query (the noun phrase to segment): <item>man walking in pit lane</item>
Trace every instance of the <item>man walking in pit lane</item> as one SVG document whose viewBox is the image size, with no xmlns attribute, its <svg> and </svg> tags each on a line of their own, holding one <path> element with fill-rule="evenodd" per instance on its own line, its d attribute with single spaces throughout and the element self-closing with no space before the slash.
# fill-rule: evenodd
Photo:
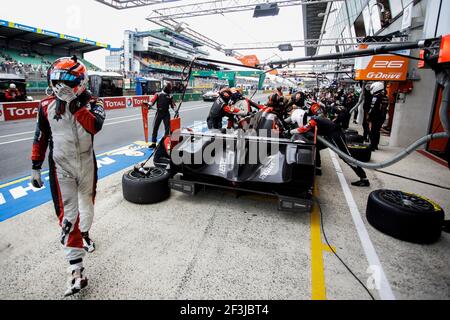
<svg viewBox="0 0 450 320">
<path fill-rule="evenodd" d="M 343 152 L 350 156 L 351 155 L 347 147 L 346 140 L 341 128 L 323 115 L 323 111 L 318 103 L 314 103 L 310 109 L 310 115 L 312 116 L 307 125 L 301 127 L 290 131 L 289 134 L 304 134 L 313 131 L 317 126 L 317 133 L 332 143 Z M 344 160 L 352 169 L 356 173 L 360 180 L 352 183 L 353 186 L 364 187 L 369 187 L 370 183 L 364 170 L 360 167 L 354 165 Z M 317 162 L 317 174 L 321 176 L 321 163 L 320 150 L 326 147 L 318 143 L 316 156 Z"/>
<path fill-rule="evenodd" d="M 86 88 L 88 81 L 87 68 L 74 56 L 70 58 L 61 58 L 55 61 L 48 71 L 48 84 L 53 92 L 51 96 L 41 101 L 39 108 L 35 136 L 32 151 L 32 171 L 31 184 L 36 188 L 42 188 L 44 184 L 41 177 L 41 170 L 48 146 L 50 147 L 49 159 L 50 185 L 55 209 L 62 229 L 60 239 L 65 251 L 69 267 L 70 278 L 65 296 L 69 296 L 79 292 L 88 285 L 88 279 L 84 273 L 85 269 L 83 263 L 86 252 L 93 252 L 95 248 L 94 242 L 90 239 L 89 234 L 93 221 L 97 178 L 97 165 L 93 145 L 93 136 L 102 129 L 105 118 L 103 102 L 93 98 Z"/>
<path fill-rule="evenodd" d="M 167 83 L 162 92 L 155 94 L 149 103 L 149 108 L 150 108 L 157 104 L 157 110 L 154 121 L 153 126 L 153 131 L 151 143 L 149 148 L 154 148 L 156 147 L 158 131 L 160 126 L 163 121 L 165 129 L 165 136 L 168 136 L 170 133 L 170 108 L 175 109 L 176 105 L 172 95 L 173 88 L 171 83 Z"/>
</svg>

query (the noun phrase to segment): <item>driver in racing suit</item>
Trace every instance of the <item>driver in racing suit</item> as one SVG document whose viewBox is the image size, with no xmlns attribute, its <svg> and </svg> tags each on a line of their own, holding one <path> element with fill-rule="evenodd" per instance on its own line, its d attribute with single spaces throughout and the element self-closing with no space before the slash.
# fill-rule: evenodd
<svg viewBox="0 0 450 320">
<path fill-rule="evenodd" d="M 40 188 L 44 186 L 41 176 L 41 170 L 45 157 L 47 148 L 50 147 L 49 160 L 49 166 L 50 186 L 56 212 L 62 229 L 60 240 L 64 248 L 67 260 L 70 266 L 68 270 L 71 276 L 65 296 L 69 296 L 78 292 L 86 287 L 88 280 L 84 274 L 83 259 L 86 253 L 95 251 L 95 245 L 88 235 L 93 221 L 97 178 L 97 165 L 93 147 L 93 136 L 101 130 L 105 119 L 105 114 L 102 101 L 94 99 L 86 88 L 88 81 L 87 70 L 83 63 L 74 56 L 70 58 L 61 58 L 55 61 L 48 71 L 48 78 L 49 86 L 53 91 L 53 95 L 41 101 L 39 108 L 35 136 L 32 151 L 32 175 L 31 182 L 34 187 Z"/>
<path fill-rule="evenodd" d="M 304 134 L 313 131 L 317 127 L 317 134 L 323 137 L 332 143 L 342 151 L 350 156 L 351 155 L 347 147 L 345 136 L 342 131 L 341 128 L 332 121 L 325 117 L 322 109 L 318 103 L 314 103 L 309 110 L 312 116 L 307 125 L 301 127 L 290 131 L 290 135 L 297 134 Z M 351 164 L 344 160 L 352 169 L 356 173 L 360 180 L 352 183 L 353 186 L 364 187 L 370 186 L 370 183 L 364 170 L 360 167 Z M 325 146 L 318 144 L 316 157 L 317 161 L 317 171 L 318 175 L 321 175 L 321 163 L 320 150 L 325 148 Z"/>
</svg>

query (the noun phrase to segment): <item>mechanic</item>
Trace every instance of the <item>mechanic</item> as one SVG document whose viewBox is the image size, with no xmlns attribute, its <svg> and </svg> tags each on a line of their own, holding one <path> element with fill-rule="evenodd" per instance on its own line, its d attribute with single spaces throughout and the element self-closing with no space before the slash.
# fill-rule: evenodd
<svg viewBox="0 0 450 320">
<path fill-rule="evenodd" d="M 312 131 L 317 127 L 317 134 L 323 137 L 332 143 L 338 148 L 350 156 L 351 155 L 347 147 L 345 136 L 342 131 L 342 129 L 333 122 L 325 117 L 319 104 L 315 103 L 310 108 L 311 119 L 307 125 L 290 131 L 291 135 L 299 133 L 300 134 L 304 134 Z M 360 180 L 352 183 L 353 186 L 364 187 L 370 186 L 370 183 L 364 170 L 360 167 L 351 164 L 344 160 L 358 176 Z M 317 146 L 317 174 L 322 175 L 321 164 L 320 150 L 325 149 L 325 145 L 319 144 Z"/>
<path fill-rule="evenodd" d="M 13 102 L 18 101 L 21 94 L 20 93 L 17 88 L 15 84 L 11 83 L 9 86 L 9 87 L 5 92 L 5 98 L 7 102 Z"/>
<path fill-rule="evenodd" d="M 245 116 L 256 113 L 256 112 L 265 108 L 264 106 L 261 106 L 249 99 L 244 97 L 242 93 L 242 89 L 231 88 L 231 97 L 228 105 L 234 106 L 234 110 L 225 108 L 225 112 L 227 113 L 228 117 L 228 129 L 233 128 L 235 123 L 236 119 L 235 115 Z M 245 101 L 245 104 L 237 104 L 241 101 Z M 243 121 L 248 123 L 248 119 L 243 119 Z M 241 112 L 237 111 L 238 107 Z"/>
<path fill-rule="evenodd" d="M 369 120 L 370 124 L 370 139 L 372 152 L 373 151 L 379 150 L 378 147 L 380 140 L 381 133 L 381 129 L 386 117 L 387 109 L 389 104 L 389 100 L 384 90 L 384 82 L 376 82 L 371 85 L 370 92 L 371 90 L 372 99 L 370 109 L 368 115 Z"/>
<path fill-rule="evenodd" d="M 363 116 L 363 125 L 362 123 L 363 129 L 363 134 L 364 140 L 365 142 L 369 142 L 370 129 L 369 120 L 369 113 L 371 106 L 372 100 L 372 96 L 370 90 L 371 85 L 372 84 L 368 83 L 364 86 L 364 94 L 363 111 L 364 115 Z"/>
<path fill-rule="evenodd" d="M 156 102 L 157 106 L 157 109 L 153 125 L 153 130 L 152 139 L 149 148 L 155 148 L 157 144 L 157 139 L 159 128 L 163 121 L 165 128 L 165 136 L 170 135 L 170 108 L 175 109 L 176 105 L 172 95 L 173 88 L 171 83 L 167 83 L 164 88 L 162 92 L 155 94 L 149 103 L 149 109 L 155 105 Z"/>
<path fill-rule="evenodd" d="M 228 116 L 229 120 L 229 127 L 232 120 L 233 115 L 247 116 L 250 111 L 242 110 L 236 107 L 236 108 L 232 105 L 236 100 L 232 100 L 234 94 L 234 99 L 237 99 L 238 95 L 237 93 L 237 89 L 228 87 L 223 89 L 219 92 L 219 96 L 214 103 L 210 110 L 207 120 L 208 129 L 222 129 L 222 124 L 224 116 Z"/>
<path fill-rule="evenodd" d="M 281 86 L 277 88 L 277 94 L 281 97 L 285 96 L 284 95 L 283 90 L 283 86 L 282 88 Z"/>
<path fill-rule="evenodd" d="M 293 93 L 286 106 L 287 111 L 290 112 L 291 110 L 291 108 L 305 108 L 305 102 L 306 98 L 305 94 L 301 91 L 296 91 L 298 92 Z"/>
<path fill-rule="evenodd" d="M 84 272 L 83 260 L 87 251 L 91 254 L 95 249 L 95 245 L 89 236 L 94 216 L 94 204 L 96 192 L 97 174 L 97 165 L 93 145 L 93 136 L 101 130 L 105 119 L 103 101 L 94 99 L 86 88 L 88 81 L 87 67 L 74 56 L 57 59 L 48 70 L 48 84 L 53 92 L 51 96 L 41 101 L 38 111 L 37 122 L 32 152 L 32 171 L 31 184 L 36 188 L 42 188 L 44 184 L 40 174 L 48 146 L 50 146 L 49 160 L 50 184 L 55 209 L 62 230 L 60 240 L 63 245 L 69 267 L 70 278 L 65 296 L 70 296 L 84 289 L 88 285 L 88 280 Z"/>
</svg>

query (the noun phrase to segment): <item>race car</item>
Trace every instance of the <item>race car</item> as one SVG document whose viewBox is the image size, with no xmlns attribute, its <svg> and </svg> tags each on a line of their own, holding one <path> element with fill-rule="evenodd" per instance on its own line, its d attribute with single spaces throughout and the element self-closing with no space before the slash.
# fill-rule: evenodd
<svg viewBox="0 0 450 320">
<path fill-rule="evenodd" d="M 214 101 L 219 97 L 219 93 L 215 91 L 207 91 L 203 96 L 203 101 L 206 102 L 210 101 Z"/>
<path fill-rule="evenodd" d="M 204 132 L 195 132 L 189 128 L 176 131 L 162 139 L 155 151 L 153 160 L 155 167 L 145 168 L 142 164 L 124 176 L 123 185 L 124 197 L 131 202 L 145 204 L 163 201 L 170 196 L 170 189 L 192 195 L 207 187 L 227 189 L 240 193 L 254 193 L 278 197 L 279 210 L 292 211 L 307 211 L 311 210 L 315 177 L 316 135 L 295 135 L 291 138 L 285 138 L 280 133 L 281 122 L 275 114 L 266 109 L 249 115 L 245 120 L 245 128 L 215 130 Z"/>
</svg>

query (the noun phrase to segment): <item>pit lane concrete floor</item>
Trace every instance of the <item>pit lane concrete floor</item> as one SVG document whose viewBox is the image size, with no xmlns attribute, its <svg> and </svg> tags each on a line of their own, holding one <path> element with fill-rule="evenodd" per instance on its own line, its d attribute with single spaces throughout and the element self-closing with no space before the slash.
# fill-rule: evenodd
<svg viewBox="0 0 450 320">
<path fill-rule="evenodd" d="M 82 293 L 70 299 L 334 299 L 369 299 L 368 295 L 324 244 L 323 234 L 320 229 L 320 212 L 297 214 L 277 212 L 277 203 L 272 199 L 249 196 L 236 199 L 235 194 L 212 191 L 203 192 L 194 197 L 174 193 L 168 201 L 152 206 L 135 205 L 124 201 L 121 191 L 121 172 L 100 181 L 95 220 L 91 233 L 97 244 L 97 251 L 86 258 L 86 266 L 90 282 L 89 287 Z M 450 237 L 445 233 L 437 244 L 425 246 L 406 243 L 381 234 L 369 225 L 365 217 L 366 200 L 371 190 L 389 188 L 414 192 L 433 199 L 445 209 L 448 220 L 450 209 L 450 199 L 448 191 L 372 172 L 367 173 L 373 185 L 367 189 L 349 187 L 350 193 L 356 204 L 357 215 L 352 215 L 330 154 L 326 149 L 323 153 L 323 176 L 318 178 L 318 196 L 321 204 L 326 234 L 331 244 L 342 258 L 364 283 L 372 286 L 372 293 L 376 298 L 417 299 L 450 299 Z M 58 241 L 59 230 L 51 203 L 45 205 L 0 224 L 0 299 L 62 299 L 66 280 L 64 255 Z M 450 182 L 450 170 L 415 152 L 408 158 L 388 169 L 393 172 L 449 186 Z M 385 159 L 399 150 L 383 146 L 373 155 L 374 160 Z M 355 181 L 355 174 L 339 159 L 346 182 Z M 368 236 L 354 223 L 358 215 Z M 377 268 L 371 267 L 374 252 L 380 263 Z M 387 282 L 377 289 L 383 274 Z"/>
</svg>

